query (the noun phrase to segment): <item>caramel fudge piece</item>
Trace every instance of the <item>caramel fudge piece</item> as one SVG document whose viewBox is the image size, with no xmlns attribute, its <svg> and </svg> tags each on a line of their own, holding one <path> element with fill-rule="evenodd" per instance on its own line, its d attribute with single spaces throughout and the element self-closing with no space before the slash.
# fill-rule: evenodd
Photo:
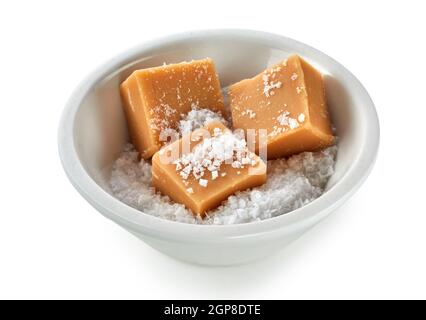
<svg viewBox="0 0 426 320">
<path fill-rule="evenodd" d="M 266 164 L 256 155 L 248 150 L 244 137 L 235 135 L 220 122 L 216 121 L 210 123 L 204 128 L 198 129 L 165 147 L 155 154 L 152 159 L 152 183 L 156 189 L 173 200 L 184 205 L 194 213 L 203 216 L 209 210 L 217 207 L 224 200 L 237 191 L 261 185 L 266 182 Z"/>
<path fill-rule="evenodd" d="M 266 143 L 268 159 L 278 158 L 305 151 L 314 151 L 333 144 L 333 138 L 330 121 L 325 98 L 325 91 L 322 76 L 317 70 L 297 55 L 293 55 L 280 63 L 266 70 L 253 78 L 244 80 L 231 86 L 229 92 L 233 123 L 234 128 L 249 129 L 267 129 Z M 259 143 L 256 143 L 256 152 L 259 152 Z"/>
<path fill-rule="evenodd" d="M 224 113 L 224 104 L 219 81 L 213 61 L 209 58 L 200 60 L 167 65 L 134 71 L 121 85 L 121 92 L 124 110 L 127 120 L 132 142 L 144 159 L 148 159 L 166 143 L 167 137 L 173 136 L 173 132 L 177 134 L 177 129 L 180 118 L 194 107 L 210 109 L 214 111 Z"/>
</svg>

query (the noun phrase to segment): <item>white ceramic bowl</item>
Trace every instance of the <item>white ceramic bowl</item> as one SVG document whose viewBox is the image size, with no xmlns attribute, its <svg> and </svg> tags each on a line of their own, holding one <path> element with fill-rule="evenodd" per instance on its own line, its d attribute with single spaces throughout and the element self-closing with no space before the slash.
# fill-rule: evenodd
<svg viewBox="0 0 426 320">
<path fill-rule="evenodd" d="M 181 260 L 204 265 L 228 265 L 244 263 L 264 257 L 280 249 L 301 235 L 327 216 L 349 198 L 365 179 L 373 165 L 379 145 L 379 123 L 373 103 L 363 86 L 348 70 L 328 56 L 313 48 L 291 39 L 267 33 L 245 30 L 216 30 L 190 32 L 176 35 L 145 43 L 114 58 L 89 75 L 73 93 L 63 113 L 59 129 L 59 152 L 66 173 L 77 190 L 101 213 L 161 252 Z M 119 85 L 135 69 L 160 65 L 164 62 L 170 63 L 207 57 L 214 58 L 223 87 L 243 79 L 250 77 L 292 53 L 300 54 L 325 74 L 327 98 L 333 121 L 339 137 L 339 148 L 335 172 L 327 187 L 327 191 L 319 198 L 304 207 L 287 214 L 263 221 L 245 224 L 220 226 L 191 225 L 164 220 L 133 209 L 113 197 L 108 182 L 112 163 L 118 156 L 128 138 L 126 123 L 123 115 L 119 93 Z"/>
</svg>

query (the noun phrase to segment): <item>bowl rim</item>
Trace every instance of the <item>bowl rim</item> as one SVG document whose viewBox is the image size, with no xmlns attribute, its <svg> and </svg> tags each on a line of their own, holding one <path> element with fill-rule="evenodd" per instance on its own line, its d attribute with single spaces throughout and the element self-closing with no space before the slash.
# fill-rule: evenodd
<svg viewBox="0 0 426 320">
<path fill-rule="evenodd" d="M 60 158 L 64 169 L 71 182 L 81 195 L 99 211 L 104 215 L 133 232 L 154 238 L 179 242 L 220 242 L 224 240 L 257 239 L 263 236 L 269 237 L 282 233 L 283 228 L 290 232 L 294 232 L 309 225 L 313 225 L 331 212 L 343 203 L 355 192 L 368 176 L 374 164 L 378 151 L 380 136 L 380 131 L 378 117 L 374 104 L 366 90 L 357 78 L 338 62 L 320 51 L 300 42 L 280 35 L 259 31 L 243 29 L 215 29 L 207 30 L 188 31 L 163 37 L 149 41 L 125 51 L 106 62 L 87 76 L 72 93 L 63 111 L 58 130 L 58 146 Z M 291 46 L 297 52 L 309 52 L 318 59 L 334 65 L 350 86 L 352 92 L 363 100 L 363 109 L 366 121 L 365 125 L 366 133 L 362 142 L 361 150 L 353 164 L 335 185 L 317 199 L 300 208 L 285 214 L 268 219 L 249 223 L 226 225 L 203 225 L 182 223 L 153 216 L 128 206 L 108 193 L 91 178 L 81 163 L 76 150 L 74 138 L 74 126 L 76 115 L 85 96 L 94 88 L 96 84 L 121 67 L 139 58 L 149 51 L 159 49 L 163 46 L 188 41 L 193 41 L 216 37 L 237 37 L 270 44 Z"/>
</svg>

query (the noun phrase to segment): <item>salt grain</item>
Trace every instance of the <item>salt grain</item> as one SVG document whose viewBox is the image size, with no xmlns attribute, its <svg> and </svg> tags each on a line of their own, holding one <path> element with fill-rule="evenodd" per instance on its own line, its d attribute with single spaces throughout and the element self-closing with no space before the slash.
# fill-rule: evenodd
<svg viewBox="0 0 426 320">
<path fill-rule="evenodd" d="M 216 170 L 212 171 L 211 170 L 212 180 L 215 180 L 218 176 L 218 171 Z"/>
<path fill-rule="evenodd" d="M 298 121 L 292 118 L 289 118 L 288 121 L 289 121 L 289 125 L 290 129 L 295 129 L 299 127 L 299 123 L 297 122 Z"/>
<path fill-rule="evenodd" d="M 287 111 L 282 112 L 277 118 L 277 122 L 278 121 L 280 125 L 284 126 L 284 125 L 288 126 L 289 122 L 289 116 L 288 118 L 289 112 Z"/>
<path fill-rule="evenodd" d="M 244 115 L 248 115 L 250 119 L 252 119 L 256 117 L 256 113 L 252 110 L 251 109 L 247 109 L 241 113 L 244 117 Z"/>
</svg>

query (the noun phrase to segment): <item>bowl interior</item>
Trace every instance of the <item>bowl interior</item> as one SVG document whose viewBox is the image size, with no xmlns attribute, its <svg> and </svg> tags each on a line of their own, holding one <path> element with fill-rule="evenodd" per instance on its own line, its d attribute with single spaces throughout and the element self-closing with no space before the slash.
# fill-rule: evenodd
<svg viewBox="0 0 426 320">
<path fill-rule="evenodd" d="M 346 74 L 342 73 L 341 66 L 326 56 L 309 47 L 293 41 L 278 40 L 274 38 L 242 36 L 213 34 L 200 36 L 190 36 L 165 42 L 160 42 L 133 52 L 125 58 L 117 60 L 114 66 L 105 72 L 101 78 L 97 79 L 83 97 L 74 121 L 74 141 L 76 150 L 82 165 L 94 181 L 106 191 L 111 193 L 109 182 L 111 165 L 119 155 L 128 139 L 127 128 L 122 108 L 119 92 L 119 84 L 123 81 L 136 69 L 189 60 L 210 57 L 214 60 L 223 87 L 255 75 L 271 65 L 294 53 L 300 54 L 324 74 L 328 104 L 339 140 L 339 147 L 335 173 L 327 185 L 328 190 L 339 181 L 351 167 L 361 152 L 365 138 L 367 121 L 362 111 L 364 102 L 350 86 Z"/>
</svg>

